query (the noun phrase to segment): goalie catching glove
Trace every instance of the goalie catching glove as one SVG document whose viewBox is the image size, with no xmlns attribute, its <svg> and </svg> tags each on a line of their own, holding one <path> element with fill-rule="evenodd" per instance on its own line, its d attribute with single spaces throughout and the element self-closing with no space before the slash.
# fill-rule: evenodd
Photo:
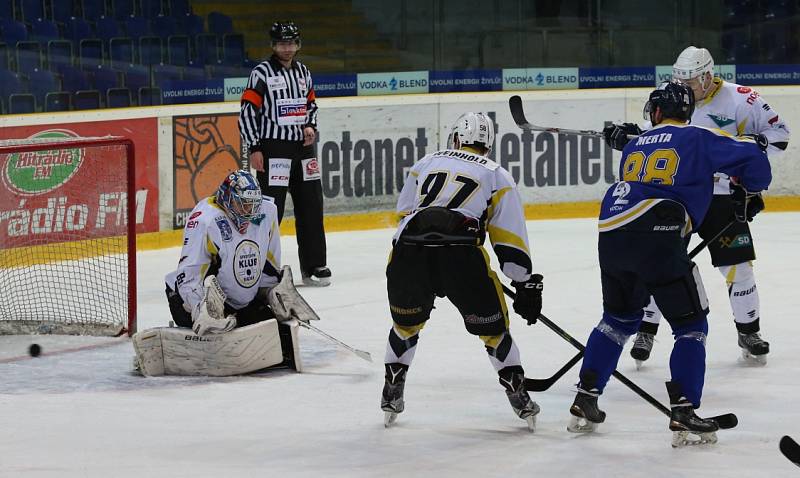
<svg viewBox="0 0 800 478">
<path fill-rule="evenodd" d="M 513 307 L 514 311 L 525 319 L 529 325 L 536 323 L 537 319 L 541 314 L 542 304 L 543 276 L 540 274 L 533 274 L 528 281 L 522 282 L 512 282 L 512 286 L 516 288 L 516 295 L 513 302 Z"/>
<path fill-rule="evenodd" d="M 750 193 L 742 185 L 731 182 L 731 197 L 733 201 L 735 217 L 738 222 L 751 222 L 756 215 L 766 207 L 762 197 L 761 193 Z"/>
<path fill-rule="evenodd" d="M 237 324 L 235 316 L 231 315 L 225 316 L 224 307 L 226 296 L 222 290 L 215 275 L 208 275 L 204 281 L 204 297 L 197 305 L 192 313 L 193 323 L 192 329 L 197 335 L 201 336 L 211 333 L 222 333 L 227 332 L 235 328 Z"/>
<path fill-rule="evenodd" d="M 642 131 L 639 126 L 633 123 L 624 123 L 620 124 L 614 124 L 607 126 L 603 129 L 603 136 L 608 146 L 621 152 L 630 140 L 627 136 L 631 135 L 636 136 L 640 135 Z"/>
</svg>

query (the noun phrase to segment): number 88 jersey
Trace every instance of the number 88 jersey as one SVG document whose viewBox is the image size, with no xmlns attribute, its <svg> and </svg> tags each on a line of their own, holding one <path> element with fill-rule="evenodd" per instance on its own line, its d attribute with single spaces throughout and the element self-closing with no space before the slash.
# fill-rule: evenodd
<svg viewBox="0 0 800 478">
<path fill-rule="evenodd" d="M 418 212 L 428 207 L 444 207 L 458 212 L 468 217 L 478 219 L 488 234 L 504 274 L 513 280 L 522 282 L 529 278 L 531 271 L 531 263 L 525 219 L 521 201 L 514 181 L 509 172 L 487 157 L 463 149 L 457 150 L 449 149 L 428 154 L 413 165 L 398 198 L 397 211 L 403 217 L 394 236 L 396 242 L 408 223 Z"/>
</svg>

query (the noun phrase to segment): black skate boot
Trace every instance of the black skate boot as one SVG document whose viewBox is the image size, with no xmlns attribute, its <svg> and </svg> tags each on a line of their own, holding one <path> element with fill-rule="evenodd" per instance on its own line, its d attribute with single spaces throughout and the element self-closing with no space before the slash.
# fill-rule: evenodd
<svg viewBox="0 0 800 478">
<path fill-rule="evenodd" d="M 742 358 L 749 362 L 761 365 L 765 365 L 767 361 L 767 355 L 769 352 L 769 343 L 761 339 L 760 332 L 746 333 L 738 332 L 738 344 L 742 350 Z"/>
<path fill-rule="evenodd" d="M 382 394 L 381 405 L 381 409 L 385 412 L 384 423 L 385 427 L 389 427 L 396 419 L 398 414 L 404 411 L 404 401 L 403 397 L 404 387 L 408 366 L 401 363 L 385 364 L 385 383 Z"/>
<path fill-rule="evenodd" d="M 594 373 L 590 371 L 585 371 L 581 376 L 580 382 L 577 386 L 577 393 L 573 403 L 570 409 L 571 418 L 567 428 L 568 432 L 579 433 L 586 433 L 594 431 L 600 423 L 604 422 L 606 415 L 604 411 L 600 410 L 597 403 L 600 393 L 596 386 L 597 379 Z"/>
<path fill-rule="evenodd" d="M 498 371 L 499 379 L 500 384 L 506 389 L 506 394 L 511 405 L 516 415 L 520 418 L 526 420 L 529 431 L 535 431 L 536 419 L 536 415 L 540 412 L 540 408 L 530 397 L 524 386 L 524 371 L 521 366 L 509 366 Z"/>
<path fill-rule="evenodd" d="M 717 442 L 716 432 L 719 428 L 718 424 L 713 420 L 701 418 L 695 414 L 695 410 L 693 406 L 681 393 L 680 385 L 674 382 L 666 382 L 667 391 L 670 397 L 671 413 L 669 428 L 673 433 L 672 444 L 674 448 L 690 445 L 713 444 Z"/>
<path fill-rule="evenodd" d="M 655 336 L 649 333 L 639 331 L 635 339 L 633 346 L 630 352 L 631 357 L 636 360 L 636 367 L 638 371 L 642 366 L 644 361 L 648 360 L 654 343 Z"/>
<path fill-rule="evenodd" d="M 320 287 L 329 286 L 331 282 L 331 278 L 332 274 L 329 268 L 325 266 L 321 266 L 308 271 L 304 270 L 301 271 L 302 279 L 303 284 L 307 286 L 316 286 Z"/>
</svg>

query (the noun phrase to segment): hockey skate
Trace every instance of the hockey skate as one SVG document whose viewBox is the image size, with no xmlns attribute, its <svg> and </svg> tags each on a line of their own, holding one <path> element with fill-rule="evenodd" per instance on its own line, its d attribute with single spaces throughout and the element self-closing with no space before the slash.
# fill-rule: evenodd
<svg viewBox="0 0 800 478">
<path fill-rule="evenodd" d="M 385 383 L 382 394 L 381 404 L 381 408 L 384 412 L 384 426 L 388 428 L 394 423 L 399 413 L 403 412 L 404 408 L 404 401 L 403 396 L 406 374 L 409 366 L 400 363 L 385 364 L 386 375 L 385 376 Z"/>
<path fill-rule="evenodd" d="M 570 422 L 567 427 L 568 431 L 574 433 L 587 433 L 595 431 L 598 425 L 604 422 L 606 416 L 605 412 L 599 409 L 597 401 L 600 394 L 597 389 L 585 390 L 579 387 L 575 398 L 570 410 L 571 417 Z"/>
<path fill-rule="evenodd" d="M 762 339 L 759 332 L 755 332 L 747 334 L 739 332 L 738 335 L 738 344 L 742 350 L 742 357 L 745 362 L 760 365 L 765 365 L 767 362 L 767 355 L 769 352 L 769 343 Z"/>
<path fill-rule="evenodd" d="M 523 419 L 527 422 L 528 430 L 534 433 L 536 424 L 536 416 L 540 412 L 540 408 L 530 397 L 527 391 L 524 387 L 524 372 L 520 366 L 510 366 L 502 369 L 498 372 L 500 384 L 505 388 L 506 394 L 514 412 L 519 418 Z"/>
<path fill-rule="evenodd" d="M 666 382 L 668 393 L 670 397 L 671 409 L 669 428 L 673 432 L 672 447 L 677 448 L 686 446 L 717 443 L 716 432 L 720 426 L 712 419 L 703 419 L 696 415 L 693 405 L 681 394 L 679 385 L 673 382 Z"/>
<path fill-rule="evenodd" d="M 640 370 L 643 365 L 644 361 L 648 360 L 655 340 L 655 335 L 650 333 L 639 331 L 635 339 L 633 346 L 630 352 L 631 357 L 636 361 L 636 369 Z"/>
<path fill-rule="evenodd" d="M 331 270 L 327 267 L 323 266 L 321 267 L 317 267 L 310 271 L 301 270 L 302 277 L 302 281 L 305 286 L 313 286 L 322 287 L 329 286 L 331 282 Z"/>
</svg>

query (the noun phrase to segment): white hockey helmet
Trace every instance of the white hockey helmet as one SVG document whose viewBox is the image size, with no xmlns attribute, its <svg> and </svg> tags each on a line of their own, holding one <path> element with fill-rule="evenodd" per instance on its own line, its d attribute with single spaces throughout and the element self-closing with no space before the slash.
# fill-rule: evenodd
<svg viewBox="0 0 800 478">
<path fill-rule="evenodd" d="M 480 113 L 468 112 L 460 116 L 454 124 L 448 138 L 447 147 L 450 149 L 456 149 L 455 140 L 457 136 L 461 146 L 476 146 L 483 147 L 487 150 L 486 154 L 490 154 L 495 135 L 493 122 L 486 114 Z"/>
<path fill-rule="evenodd" d="M 709 73 L 713 78 L 714 63 L 713 59 L 709 51 L 704 48 L 698 48 L 694 46 L 689 46 L 681 52 L 673 65 L 673 78 L 681 81 L 685 81 L 700 77 L 704 77 L 705 73 Z"/>
</svg>

